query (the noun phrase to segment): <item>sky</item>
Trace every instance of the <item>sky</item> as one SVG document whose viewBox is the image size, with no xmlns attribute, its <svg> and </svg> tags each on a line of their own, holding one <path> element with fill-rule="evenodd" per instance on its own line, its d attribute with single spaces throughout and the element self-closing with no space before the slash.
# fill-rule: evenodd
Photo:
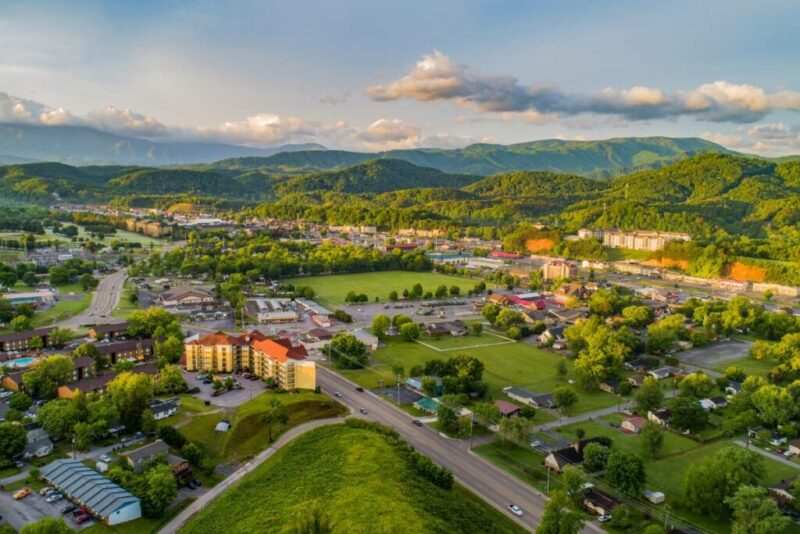
<svg viewBox="0 0 800 534">
<path fill-rule="evenodd" d="M 511 1 L 289 1 L 124 0 L 0 1 L 0 122 L 89 126 L 114 133 L 158 140 L 216 141 L 267 147 L 288 143 L 317 142 L 331 148 L 367 150 L 426 147 L 458 147 L 477 142 L 513 143 L 552 138 L 583 140 L 638 136 L 702 137 L 736 150 L 773 156 L 800 152 L 800 42 L 795 38 L 800 2 L 793 1 Z"/>
</svg>

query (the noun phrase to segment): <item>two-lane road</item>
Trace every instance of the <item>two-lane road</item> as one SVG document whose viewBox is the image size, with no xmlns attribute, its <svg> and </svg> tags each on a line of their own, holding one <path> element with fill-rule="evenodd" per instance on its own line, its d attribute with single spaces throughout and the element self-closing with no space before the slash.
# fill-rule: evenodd
<svg viewBox="0 0 800 534">
<path fill-rule="evenodd" d="M 460 483 L 529 530 L 534 531 L 543 513 L 546 497 L 535 489 L 470 452 L 463 442 L 446 438 L 431 428 L 415 426 L 409 415 L 372 393 L 356 391 L 356 384 L 319 365 L 317 371 L 318 382 L 323 391 L 332 395 L 338 392 L 338 400 L 353 409 L 358 416 L 377 421 L 396 430 L 402 438 L 420 452 L 432 458 L 436 463 L 449 469 Z M 512 515 L 507 508 L 510 503 L 518 504 L 525 512 L 521 518 Z M 582 531 L 591 533 L 603 532 L 596 524 L 587 523 Z M 368 410 L 367 416 L 359 413 L 361 408 Z"/>
</svg>

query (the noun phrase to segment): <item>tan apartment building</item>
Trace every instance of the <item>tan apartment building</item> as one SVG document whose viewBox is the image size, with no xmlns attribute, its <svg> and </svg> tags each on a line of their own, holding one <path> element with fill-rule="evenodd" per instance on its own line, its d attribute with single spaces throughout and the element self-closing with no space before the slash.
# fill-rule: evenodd
<svg viewBox="0 0 800 534">
<path fill-rule="evenodd" d="M 602 240 L 604 246 L 611 248 L 624 248 L 636 250 L 655 251 L 662 250 L 669 241 L 691 241 L 692 237 L 684 233 L 669 232 L 639 231 L 604 230 Z"/>
<path fill-rule="evenodd" d="M 564 278 L 569 279 L 575 278 L 577 275 L 577 269 L 575 265 L 569 262 L 562 260 L 554 260 L 544 264 L 542 267 L 542 275 L 544 280 L 547 281 Z"/>
</svg>

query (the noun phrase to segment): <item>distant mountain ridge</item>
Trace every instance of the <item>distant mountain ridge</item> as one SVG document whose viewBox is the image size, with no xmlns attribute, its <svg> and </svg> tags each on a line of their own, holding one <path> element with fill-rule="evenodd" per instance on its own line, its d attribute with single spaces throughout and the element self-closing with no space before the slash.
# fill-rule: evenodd
<svg viewBox="0 0 800 534">
<path fill-rule="evenodd" d="M 266 148 L 257 148 L 221 143 L 191 142 L 159 142 L 127 136 L 118 135 L 87 127 L 73 126 L 45 126 L 5 123 L 0 125 L 0 162 L 7 164 L 34 162 L 57 162 L 75 165 L 119 165 L 162 166 L 192 163 L 208 163 L 228 158 L 247 156 L 266 157 L 280 152 L 325 150 L 324 146 L 313 143 Z"/>
</svg>

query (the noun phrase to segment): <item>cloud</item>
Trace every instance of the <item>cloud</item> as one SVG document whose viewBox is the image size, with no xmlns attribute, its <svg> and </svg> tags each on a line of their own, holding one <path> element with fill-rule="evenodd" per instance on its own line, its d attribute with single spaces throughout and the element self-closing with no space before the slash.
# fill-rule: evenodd
<svg viewBox="0 0 800 534">
<path fill-rule="evenodd" d="M 349 92 L 338 96 L 326 94 L 319 97 L 319 102 L 325 104 L 336 105 L 344 103 L 348 100 L 349 96 Z"/>
<path fill-rule="evenodd" d="M 753 126 L 746 130 L 742 127 L 738 129 L 738 134 L 730 134 L 711 132 L 702 133 L 701 137 L 720 144 L 729 148 L 773 156 L 796 154 L 800 151 L 800 130 L 782 122 L 775 123 L 764 123 Z"/>
<path fill-rule="evenodd" d="M 707 140 L 731 149 L 742 148 L 746 148 L 745 140 L 743 136 L 732 134 L 728 134 L 706 131 L 700 135 L 700 137 Z"/>
<path fill-rule="evenodd" d="M 706 121 L 748 123 L 760 120 L 770 113 L 782 110 L 800 111 L 800 93 L 787 91 L 770 94 L 760 87 L 734 84 L 726 81 L 716 81 L 692 89 L 669 94 L 656 88 L 637 86 L 627 89 L 606 88 L 597 94 L 571 95 L 551 85 L 522 85 L 515 77 L 477 72 L 466 65 L 460 64 L 438 51 L 423 56 L 406 76 L 385 84 L 369 87 L 365 93 L 372 99 L 380 102 L 410 99 L 422 102 L 451 101 L 462 107 L 474 109 L 483 113 L 533 113 L 538 117 L 569 116 L 587 113 L 603 115 L 615 115 L 631 120 L 663 119 L 687 116 Z"/>
</svg>

